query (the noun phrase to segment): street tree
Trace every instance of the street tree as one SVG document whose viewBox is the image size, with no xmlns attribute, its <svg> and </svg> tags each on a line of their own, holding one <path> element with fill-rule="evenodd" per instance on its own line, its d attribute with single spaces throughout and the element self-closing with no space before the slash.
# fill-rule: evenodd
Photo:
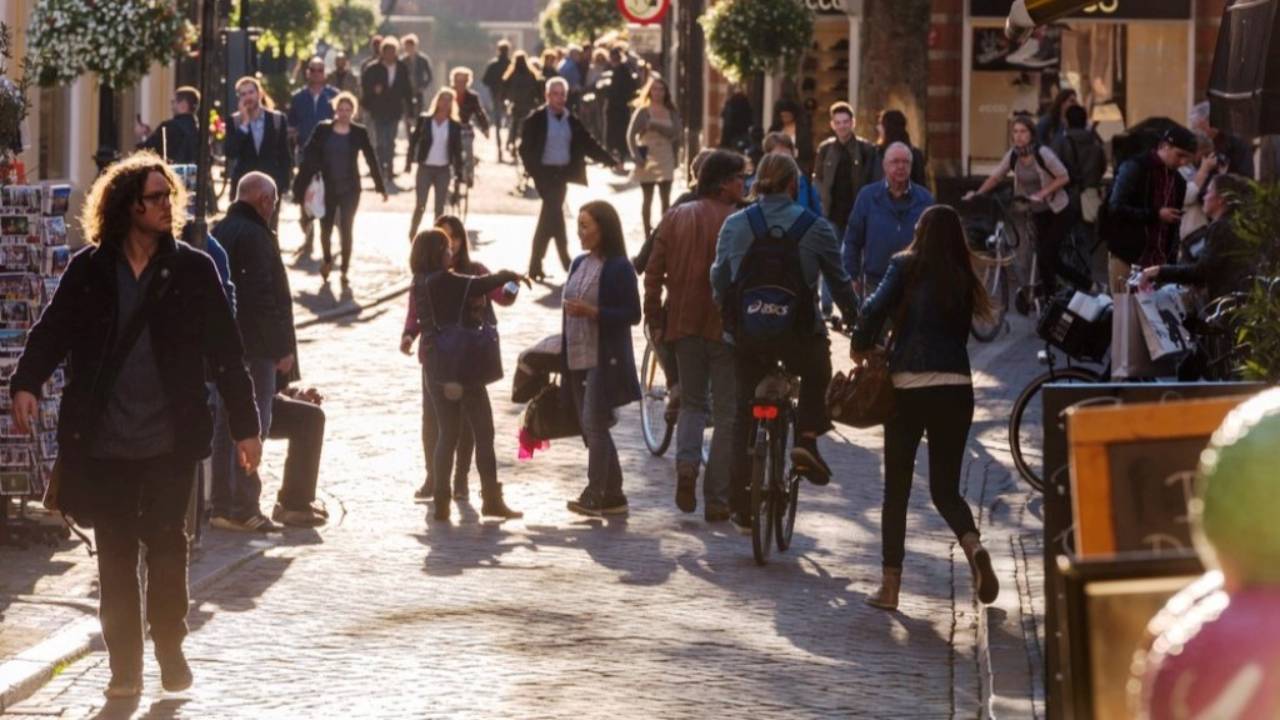
<svg viewBox="0 0 1280 720">
<path fill-rule="evenodd" d="M 616 0 L 555 0 L 543 12 L 540 23 L 543 33 L 543 40 L 550 45 L 559 45 L 566 41 L 582 43 L 593 42 L 608 31 L 621 29 L 626 26 L 626 22 L 617 5 Z"/>
<path fill-rule="evenodd" d="M 296 57 L 302 54 L 310 54 L 319 31 L 321 14 L 318 0 L 245 0 L 241 6 L 249 25 L 264 30 L 257 46 L 262 50 L 274 49 L 277 55 L 287 57 Z"/>
<path fill-rule="evenodd" d="M 369 3 L 361 0 L 332 0 L 327 9 L 325 35 L 329 41 L 351 55 L 359 51 L 373 34 L 377 26 L 377 15 Z"/>
<path fill-rule="evenodd" d="M 876 114 L 883 109 L 898 109 L 906 115 L 913 140 L 918 145 L 925 146 L 926 111 L 929 69 L 928 65 L 931 0 L 865 0 L 860 77 L 856 96 L 857 126 L 868 131 L 876 126 Z"/>
<path fill-rule="evenodd" d="M 814 21 L 812 13 L 795 0 L 722 0 L 709 8 L 699 21 L 706 33 L 707 53 L 711 65 L 732 82 L 740 83 L 758 74 L 795 73 L 802 55 L 812 40 Z"/>
</svg>

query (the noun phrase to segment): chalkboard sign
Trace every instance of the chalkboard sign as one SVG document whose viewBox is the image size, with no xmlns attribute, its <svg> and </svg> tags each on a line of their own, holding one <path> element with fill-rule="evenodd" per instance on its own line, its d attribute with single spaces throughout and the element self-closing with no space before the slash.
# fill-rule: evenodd
<svg viewBox="0 0 1280 720">
<path fill-rule="evenodd" d="M 1234 398 L 1072 409 L 1066 414 L 1071 452 L 1071 476 L 1075 526 L 1076 556 L 1084 558 L 1135 552 L 1151 554 L 1184 552 L 1191 547 L 1187 504 L 1201 451 L 1230 411 L 1246 398 Z"/>
<path fill-rule="evenodd" d="M 1064 600 L 1059 589 L 1057 556 L 1075 554 L 1075 528 L 1071 497 L 1070 470 L 1066 420 L 1068 410 L 1077 407 L 1116 406 L 1136 403 L 1175 402 L 1183 400 L 1238 396 L 1243 398 L 1264 390 L 1266 385 L 1255 383 L 1114 383 L 1098 384 L 1062 383 L 1046 386 L 1042 392 L 1042 417 L 1053 419 L 1043 423 L 1043 460 L 1045 483 L 1043 512 L 1044 532 L 1045 617 L 1046 637 L 1044 676 L 1047 680 L 1047 713 L 1049 720 L 1072 717 L 1062 709 L 1066 695 L 1065 688 L 1070 680 L 1070 669 L 1059 662 L 1059 616 L 1064 610 Z"/>
</svg>

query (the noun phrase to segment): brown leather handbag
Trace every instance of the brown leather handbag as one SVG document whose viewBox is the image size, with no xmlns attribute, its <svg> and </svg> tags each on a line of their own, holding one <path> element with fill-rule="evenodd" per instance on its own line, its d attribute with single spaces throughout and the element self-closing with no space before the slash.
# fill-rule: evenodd
<svg viewBox="0 0 1280 720">
<path fill-rule="evenodd" d="M 895 393 L 888 366 L 889 348 L 876 348 L 870 351 L 864 363 L 855 367 L 847 377 L 844 372 L 837 373 L 830 383 L 826 397 L 827 410 L 832 421 L 858 428 L 869 428 L 884 424 L 892 417 L 895 409 Z"/>
</svg>

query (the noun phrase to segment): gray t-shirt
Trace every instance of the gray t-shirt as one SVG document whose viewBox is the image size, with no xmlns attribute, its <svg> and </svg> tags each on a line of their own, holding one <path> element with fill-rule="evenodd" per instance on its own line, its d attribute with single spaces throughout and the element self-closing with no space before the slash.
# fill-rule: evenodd
<svg viewBox="0 0 1280 720">
<path fill-rule="evenodd" d="M 333 193 L 336 198 L 354 193 L 357 188 L 358 179 L 353 175 L 351 159 L 352 152 L 351 133 L 341 134 L 335 131 L 331 134 L 325 147 L 324 160 L 326 173 L 333 187 L 325 187 L 326 193 Z"/>
<path fill-rule="evenodd" d="M 1028 197 L 1041 191 L 1042 187 L 1040 172 L 1037 161 L 1029 156 L 1027 161 L 1017 157 L 1014 162 L 1015 186 L 1017 195 Z M 1032 212 L 1041 212 L 1049 209 L 1048 204 L 1041 202 L 1034 202 L 1030 205 Z"/>
<path fill-rule="evenodd" d="M 128 459 L 149 459 L 172 452 L 175 442 L 174 432 L 168 413 L 168 406 L 152 344 L 149 327 L 144 327 L 122 364 L 95 435 L 90 455 L 99 458 Z M 113 353 L 117 351 L 127 326 L 142 304 L 157 272 L 154 261 L 148 265 L 139 278 L 135 278 L 128 262 L 122 255 L 116 265 L 117 288 L 116 338 Z"/>
</svg>

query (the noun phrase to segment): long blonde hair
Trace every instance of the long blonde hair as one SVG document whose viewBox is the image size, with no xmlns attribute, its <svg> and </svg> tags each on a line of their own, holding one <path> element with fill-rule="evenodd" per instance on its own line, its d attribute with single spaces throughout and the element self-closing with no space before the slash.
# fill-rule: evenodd
<svg viewBox="0 0 1280 720">
<path fill-rule="evenodd" d="M 640 91 L 634 103 L 634 107 L 639 108 L 647 108 L 652 106 L 652 91 L 655 83 L 661 83 L 664 89 L 664 100 L 662 104 L 664 108 L 674 115 L 676 111 L 672 98 L 670 86 L 663 77 L 656 73 L 651 73 L 648 81 Z"/>
<path fill-rule="evenodd" d="M 456 122 L 460 122 L 459 105 L 455 92 L 450 88 L 442 88 L 435 96 L 427 115 L 434 118 L 439 106 L 442 97 L 448 96 L 451 102 L 450 113 L 450 119 Z"/>
</svg>

